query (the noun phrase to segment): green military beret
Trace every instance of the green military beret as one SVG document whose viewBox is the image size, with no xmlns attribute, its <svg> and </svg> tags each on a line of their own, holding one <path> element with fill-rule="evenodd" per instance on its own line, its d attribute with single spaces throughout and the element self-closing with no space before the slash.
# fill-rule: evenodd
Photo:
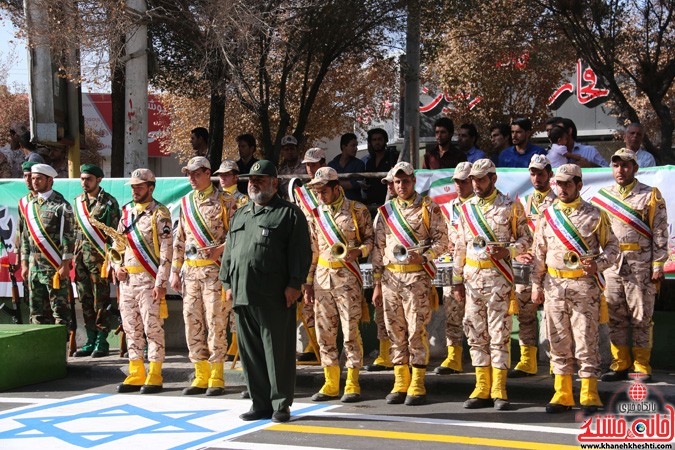
<svg viewBox="0 0 675 450">
<path fill-rule="evenodd" d="M 80 172 L 84 174 L 89 174 L 93 175 L 98 178 L 103 178 L 104 174 L 103 170 L 99 167 L 93 164 L 83 164 L 80 168 Z"/>
<path fill-rule="evenodd" d="M 38 162 L 28 161 L 24 161 L 21 166 L 22 168 L 22 172 L 25 173 L 30 173 L 31 171 L 32 166 L 33 166 L 39 163 Z"/>
<path fill-rule="evenodd" d="M 265 160 L 261 160 L 254 163 L 250 170 L 249 175 L 269 176 L 276 177 L 278 176 L 277 170 L 275 165 L 271 161 Z"/>
</svg>

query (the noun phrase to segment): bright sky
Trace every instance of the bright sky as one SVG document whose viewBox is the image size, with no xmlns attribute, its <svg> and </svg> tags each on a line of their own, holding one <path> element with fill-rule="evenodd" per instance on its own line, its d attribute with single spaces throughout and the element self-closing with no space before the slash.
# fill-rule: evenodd
<svg viewBox="0 0 675 450">
<path fill-rule="evenodd" d="M 0 60 L 3 64 L 7 60 L 10 64 L 8 78 L 8 84 L 12 91 L 19 90 L 27 91 L 28 86 L 28 69 L 27 60 L 26 41 L 15 38 L 15 34 L 16 30 L 9 19 L 4 14 L 0 14 Z"/>
</svg>

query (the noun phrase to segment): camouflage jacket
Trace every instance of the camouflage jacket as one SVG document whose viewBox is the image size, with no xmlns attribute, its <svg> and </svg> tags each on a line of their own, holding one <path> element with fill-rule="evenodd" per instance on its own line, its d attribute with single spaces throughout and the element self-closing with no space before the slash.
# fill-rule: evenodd
<svg viewBox="0 0 675 450">
<path fill-rule="evenodd" d="M 118 202 L 113 196 L 105 191 L 101 188 L 96 198 L 89 203 L 84 205 L 87 209 L 91 217 L 106 225 L 116 229 L 120 219 L 120 211 Z M 77 217 L 75 217 L 76 235 L 75 253 L 77 264 L 82 264 L 90 270 L 94 270 L 98 271 L 104 258 L 97 250 L 93 243 L 88 239 L 79 224 Z M 77 203 L 85 201 L 87 194 L 83 193 L 74 198 L 74 207 L 77 207 Z M 111 244 L 112 242 L 109 237 L 106 243 Z"/>
</svg>

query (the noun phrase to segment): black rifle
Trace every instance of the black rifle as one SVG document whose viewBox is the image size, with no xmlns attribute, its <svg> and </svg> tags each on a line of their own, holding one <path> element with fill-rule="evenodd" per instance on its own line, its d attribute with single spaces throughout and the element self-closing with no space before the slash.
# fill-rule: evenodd
<svg viewBox="0 0 675 450">
<path fill-rule="evenodd" d="M 9 309 L 4 303 L 0 305 L 0 311 L 10 316 L 15 324 L 23 324 L 21 313 L 20 300 L 18 286 L 15 273 L 18 268 L 17 265 L 8 263 L 7 265 L 12 285 L 12 302 L 13 308 Z M 0 235 L 1 243 L 4 249 L 7 249 L 4 238 Z"/>
<path fill-rule="evenodd" d="M 69 356 L 73 356 L 77 350 L 76 337 L 77 323 L 75 307 L 75 301 L 74 294 L 70 278 L 69 276 L 66 280 L 68 291 L 68 297 L 70 309 L 69 339 Z"/>
</svg>

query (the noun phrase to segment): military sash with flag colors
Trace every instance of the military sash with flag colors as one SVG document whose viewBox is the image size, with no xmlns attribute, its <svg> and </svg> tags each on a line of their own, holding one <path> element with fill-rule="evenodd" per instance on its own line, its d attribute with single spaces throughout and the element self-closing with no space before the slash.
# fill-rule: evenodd
<svg viewBox="0 0 675 450">
<path fill-rule="evenodd" d="M 319 207 L 312 210 L 312 213 L 321 232 L 329 247 L 331 247 L 338 242 L 343 244 L 348 250 L 348 243 L 331 214 Z M 342 260 L 340 261 L 352 274 L 356 276 L 360 286 L 364 283 L 361 276 L 360 267 L 355 263 Z"/>
<path fill-rule="evenodd" d="M 478 206 L 472 203 L 466 202 L 461 206 L 461 210 L 464 217 L 471 232 L 474 237 L 482 237 L 488 241 L 494 242 L 498 241 L 487 221 Z M 510 260 L 498 259 L 488 254 L 488 256 L 501 275 L 512 285 L 514 284 L 514 278 Z"/>
<path fill-rule="evenodd" d="M 31 199 L 26 211 L 26 219 L 27 227 L 33 239 L 40 251 L 55 269 L 58 269 L 62 263 L 62 259 L 59 246 L 55 244 L 51 238 L 47 233 L 39 215 L 37 201 Z"/>
<path fill-rule="evenodd" d="M 30 202 L 29 195 L 20 198 L 19 202 L 18 203 L 18 207 L 20 215 L 25 219 L 26 219 L 27 215 L 28 206 Z"/>
<path fill-rule="evenodd" d="M 196 203 L 196 191 L 192 191 L 183 197 L 181 200 L 182 211 L 187 227 L 197 242 L 199 247 L 206 247 L 214 245 L 216 244 L 205 219 L 199 210 Z M 220 265 L 220 261 L 213 260 L 218 265 Z"/>
<path fill-rule="evenodd" d="M 379 211 L 394 236 L 400 244 L 407 248 L 419 245 L 419 241 L 414 232 L 396 205 L 396 201 L 393 200 L 378 208 Z M 432 260 L 422 265 L 426 273 L 433 279 L 435 278 L 436 268 Z"/>
<path fill-rule="evenodd" d="M 159 261 L 158 257 L 142 236 L 136 225 L 133 222 L 133 217 L 132 213 L 134 208 L 133 202 L 128 204 L 123 208 L 122 219 L 122 223 L 125 228 L 129 230 L 127 234 L 128 242 L 129 246 L 142 267 L 154 278 L 157 276 Z"/>
<path fill-rule="evenodd" d="M 567 249 L 576 253 L 582 257 L 590 252 L 590 248 L 581 236 L 576 228 L 565 214 L 557 208 L 550 206 L 543 213 L 549 225 L 554 233 Z M 594 278 L 601 290 L 604 290 L 605 280 L 601 273 L 596 271 Z"/>
<path fill-rule="evenodd" d="M 92 225 L 90 219 L 90 214 L 85 195 L 83 199 L 75 201 L 75 217 L 83 232 L 87 239 L 98 252 L 101 256 L 105 256 L 106 250 L 106 243 L 105 245 L 106 237 L 102 231 Z"/>
<path fill-rule="evenodd" d="M 604 188 L 598 191 L 597 195 L 591 199 L 591 203 L 613 216 L 614 216 L 635 230 L 640 234 L 650 240 L 652 239 L 652 233 L 651 228 L 642 218 L 640 214 L 620 199 L 611 194 Z"/>
<path fill-rule="evenodd" d="M 459 207 L 458 200 L 454 201 L 440 205 L 439 206 L 441 212 L 446 219 L 448 223 L 450 223 L 456 230 L 458 227 L 458 220 L 460 212 Z"/>
<path fill-rule="evenodd" d="M 536 223 L 533 219 L 539 216 L 540 212 L 537 207 L 534 203 L 534 195 L 530 194 L 525 196 L 521 201 L 524 207 L 526 213 L 527 223 L 532 233 L 534 233 L 536 227 Z"/>
<path fill-rule="evenodd" d="M 305 186 L 297 186 L 294 191 L 302 206 L 308 214 L 312 214 L 312 211 L 317 208 L 319 204 L 315 194 L 309 189 Z"/>
</svg>

